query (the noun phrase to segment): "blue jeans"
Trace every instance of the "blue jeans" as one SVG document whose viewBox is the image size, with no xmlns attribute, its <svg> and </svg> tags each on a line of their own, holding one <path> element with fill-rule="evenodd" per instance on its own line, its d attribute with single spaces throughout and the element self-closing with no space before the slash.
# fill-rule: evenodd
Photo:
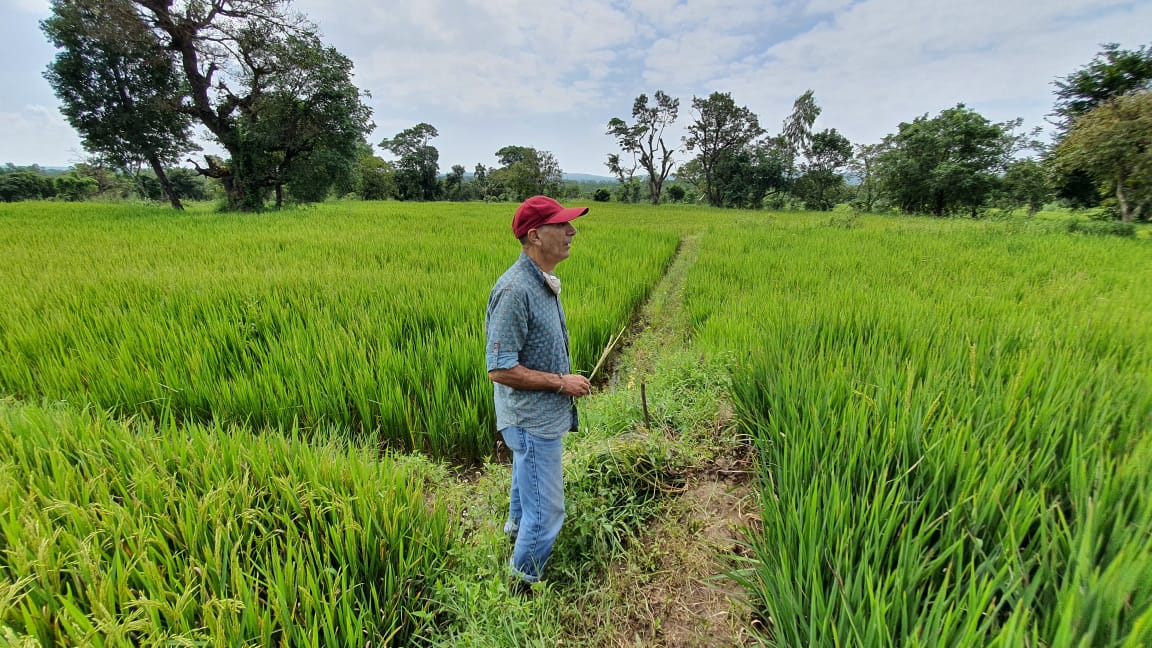
<svg viewBox="0 0 1152 648">
<path fill-rule="evenodd" d="M 516 540 L 510 562 L 513 574 L 527 582 L 536 582 L 541 576 L 565 517 L 562 466 L 562 438 L 542 439 L 518 427 L 513 426 L 503 429 L 502 435 L 506 444 L 513 454 L 509 517 L 503 530 Z"/>
</svg>

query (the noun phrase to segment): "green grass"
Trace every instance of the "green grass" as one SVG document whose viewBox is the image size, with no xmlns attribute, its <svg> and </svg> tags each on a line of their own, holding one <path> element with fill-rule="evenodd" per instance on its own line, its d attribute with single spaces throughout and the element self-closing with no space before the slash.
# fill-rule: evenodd
<svg viewBox="0 0 1152 648">
<path fill-rule="evenodd" d="M 634 591 L 603 592 L 612 570 L 635 550 L 637 540 L 659 523 L 670 499 L 678 495 L 687 475 L 709 459 L 714 452 L 728 450 L 733 440 L 711 438 L 727 378 L 725 367 L 715 361 L 702 365 L 698 355 L 684 351 L 666 354 L 644 373 L 655 414 L 652 429 L 644 429 L 639 404 L 639 385 L 624 386 L 582 402 L 583 429 L 565 438 L 565 490 L 568 515 L 541 584 L 536 585 L 533 598 L 525 599 L 509 594 L 507 563 L 511 549 L 501 527 L 507 514 L 510 473 L 508 465 L 492 464 L 460 483 L 444 484 L 449 509 L 460 511 L 463 522 L 459 542 L 453 549 L 453 567 L 433 595 L 438 624 L 427 627 L 417 642 L 423 645 L 498 648 L 509 646 L 612 646 L 622 629 L 611 626 L 611 606 L 646 608 Z"/>
</svg>

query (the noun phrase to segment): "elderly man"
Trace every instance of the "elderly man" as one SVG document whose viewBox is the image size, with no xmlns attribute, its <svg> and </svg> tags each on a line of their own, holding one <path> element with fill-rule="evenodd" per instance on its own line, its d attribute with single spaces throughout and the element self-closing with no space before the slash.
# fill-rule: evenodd
<svg viewBox="0 0 1152 648">
<path fill-rule="evenodd" d="M 486 317 L 486 359 L 489 376 L 493 382 L 497 427 L 513 455 L 509 515 L 504 528 L 514 543 L 511 567 L 514 591 L 524 593 L 539 579 L 565 517 L 561 454 L 563 434 L 578 427 L 574 399 L 590 393 L 590 380 L 571 371 L 566 322 L 559 298 L 562 283 L 553 273 L 556 266 L 569 256 L 571 242 L 577 231 L 570 221 L 588 212 L 588 208 L 566 208 L 547 196 L 535 196 L 523 202 L 515 212 L 511 229 L 523 248 L 517 260 L 497 281 L 489 298 Z"/>
</svg>

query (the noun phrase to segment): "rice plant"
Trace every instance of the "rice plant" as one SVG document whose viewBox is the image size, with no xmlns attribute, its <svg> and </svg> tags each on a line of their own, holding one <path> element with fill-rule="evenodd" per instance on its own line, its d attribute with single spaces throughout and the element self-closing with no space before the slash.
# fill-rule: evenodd
<svg viewBox="0 0 1152 648">
<path fill-rule="evenodd" d="M 1152 644 L 1152 378 L 1152 258 L 1147 242 L 1015 230 L 1005 224 L 876 218 L 848 231 L 796 215 L 765 224 L 742 222 L 738 237 L 719 230 L 707 240 L 689 281 L 689 305 L 699 346 L 739 354 L 733 382 L 742 417 L 758 442 L 762 463 L 762 524 L 753 531 L 754 560 L 741 572 L 772 646 L 828 646 L 1135 646 Z"/>
<path fill-rule="evenodd" d="M 388 458 L 333 442 L 312 446 L 275 433 L 258 433 L 232 427 L 118 422 L 103 414 L 60 407 L 19 406 L 0 401 L 0 532 L 4 550 L 0 557 L 0 624 L 13 642 L 22 637 L 46 646 L 201 645 L 322 646 L 399 644 L 426 622 L 427 594 L 445 568 L 452 529 L 444 506 L 423 488 L 420 473 Z"/>
<path fill-rule="evenodd" d="M 309 210 L 262 216 L 187 214 L 143 207 L 39 203 L 0 206 L 0 368 L 0 392 L 24 399 L 91 403 L 123 415 L 143 414 L 157 421 L 168 413 L 188 421 L 223 421 L 308 430 L 331 423 L 388 447 L 422 450 L 438 456 L 481 457 L 493 451 L 494 415 L 483 359 L 483 317 L 489 289 L 520 251 L 509 230 L 513 205 L 336 203 Z M 677 234 L 665 228 L 643 226 L 598 207 L 581 221 L 572 259 L 562 265 L 574 367 L 589 373 L 611 338 L 627 323 L 675 251 Z"/>
</svg>

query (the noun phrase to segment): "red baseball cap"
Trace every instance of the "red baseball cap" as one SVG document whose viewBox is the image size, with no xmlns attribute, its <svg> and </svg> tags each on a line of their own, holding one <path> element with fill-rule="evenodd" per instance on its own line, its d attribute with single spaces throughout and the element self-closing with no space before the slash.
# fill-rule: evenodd
<svg viewBox="0 0 1152 648">
<path fill-rule="evenodd" d="M 565 208 L 557 201 L 547 196 L 537 195 L 526 200 L 517 208 L 512 223 L 512 229 L 515 237 L 520 238 L 526 235 L 529 230 L 538 228 L 543 225 L 565 223 L 585 214 L 589 211 L 589 207 L 577 207 Z"/>
</svg>

